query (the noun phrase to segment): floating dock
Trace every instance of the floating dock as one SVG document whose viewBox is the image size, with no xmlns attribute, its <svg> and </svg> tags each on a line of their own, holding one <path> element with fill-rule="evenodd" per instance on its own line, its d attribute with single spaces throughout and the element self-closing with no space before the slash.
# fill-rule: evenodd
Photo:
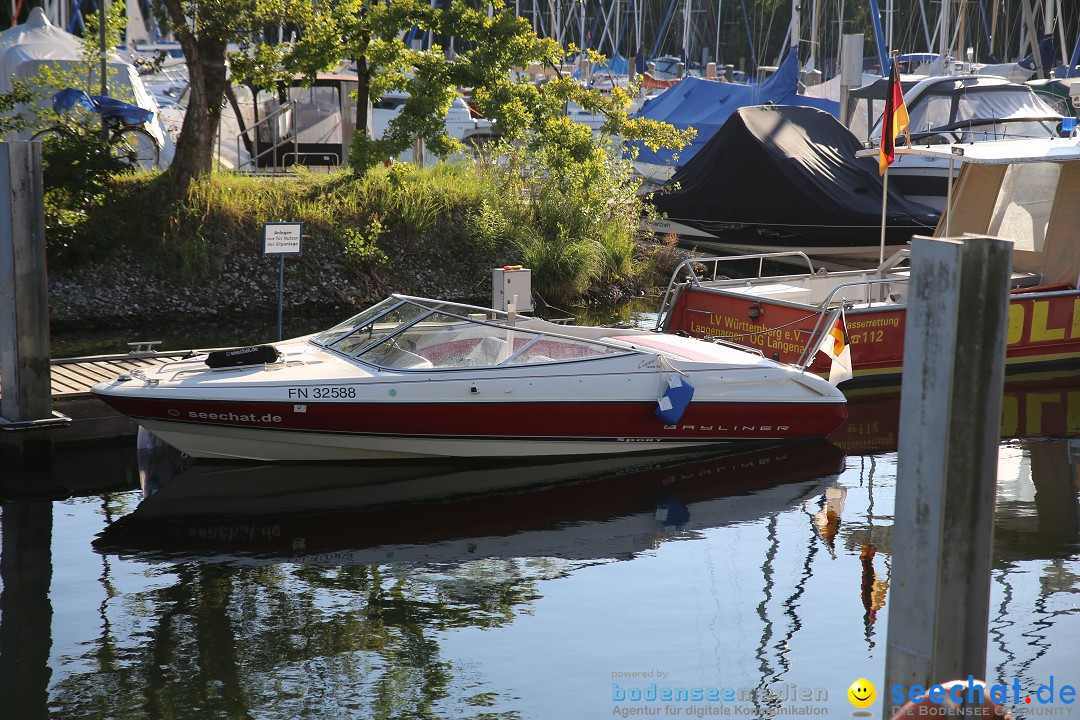
<svg viewBox="0 0 1080 720">
<path fill-rule="evenodd" d="M 91 388 L 98 383 L 114 379 L 120 374 L 154 367 L 182 358 L 190 351 L 160 352 L 143 349 L 148 344 L 133 344 L 140 348 L 130 353 L 57 359 L 50 360 L 51 392 L 54 412 L 70 418 L 70 424 L 42 430 L 0 432 L 0 443 L 7 436 L 23 435 L 27 432 L 47 434 L 55 442 L 60 444 L 112 440 L 135 435 L 138 426 L 129 419 L 117 413 L 92 395 Z"/>
</svg>

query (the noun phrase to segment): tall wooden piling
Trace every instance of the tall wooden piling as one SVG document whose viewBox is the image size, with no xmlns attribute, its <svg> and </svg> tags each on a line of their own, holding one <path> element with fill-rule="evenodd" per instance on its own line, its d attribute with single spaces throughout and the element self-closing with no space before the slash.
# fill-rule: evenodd
<svg viewBox="0 0 1080 720">
<path fill-rule="evenodd" d="M 35 142 L 0 143 L 0 425 L 6 428 L 31 426 L 36 422 L 53 420 L 50 380 L 47 285 L 40 144 Z"/>
<path fill-rule="evenodd" d="M 1012 244 L 1003 240 L 968 236 L 961 240 L 916 238 L 912 242 L 912 280 L 907 311 L 893 549 L 893 567 L 887 642 L 883 717 L 892 716 L 892 689 L 899 684 L 905 697 L 914 684 L 924 688 L 953 679 L 985 677 L 998 438 L 1002 398 Z"/>
</svg>

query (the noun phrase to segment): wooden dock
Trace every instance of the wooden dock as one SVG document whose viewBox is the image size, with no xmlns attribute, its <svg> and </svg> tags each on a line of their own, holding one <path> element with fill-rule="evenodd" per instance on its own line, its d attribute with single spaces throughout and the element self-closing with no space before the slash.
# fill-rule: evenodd
<svg viewBox="0 0 1080 720">
<path fill-rule="evenodd" d="M 56 442 L 62 443 L 111 440 L 134 435 L 138 428 L 132 421 L 114 411 L 91 394 L 91 388 L 98 383 L 113 380 L 119 375 L 141 369 L 148 369 L 183 358 L 189 351 L 161 352 L 139 350 L 131 353 L 56 359 L 50 361 L 51 389 L 53 410 L 72 419 L 68 427 L 29 432 L 46 433 Z M 0 436 L 19 434 L 4 432 Z"/>
</svg>

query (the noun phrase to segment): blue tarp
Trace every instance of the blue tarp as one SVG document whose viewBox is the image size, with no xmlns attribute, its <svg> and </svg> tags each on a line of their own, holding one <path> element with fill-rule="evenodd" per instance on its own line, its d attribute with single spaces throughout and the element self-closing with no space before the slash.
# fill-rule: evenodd
<svg viewBox="0 0 1080 720">
<path fill-rule="evenodd" d="M 616 75 L 628 75 L 629 71 L 629 60 L 619 55 L 602 64 L 599 63 L 593 66 L 593 74 L 602 73 L 610 73 Z"/>
<path fill-rule="evenodd" d="M 664 147 L 655 153 L 639 142 L 634 144 L 639 150 L 638 160 L 647 163 L 681 166 L 698 152 L 737 109 L 746 106 L 767 104 L 800 105 L 818 108 L 838 117 L 839 107 L 837 102 L 797 94 L 799 68 L 796 50 L 792 49 L 777 71 L 762 83 L 755 85 L 742 85 L 688 77 L 656 98 L 648 101 L 634 117 L 642 117 L 670 123 L 680 130 L 691 126 L 697 130 L 697 135 L 691 144 L 676 153 Z M 677 154 L 678 160 L 672 158 Z"/>
<path fill-rule="evenodd" d="M 592 75 L 602 74 L 628 75 L 629 71 L 629 61 L 620 55 L 608 60 L 603 63 L 593 63 Z M 581 71 L 579 66 L 572 74 L 572 77 L 579 80 L 581 79 Z"/>
<path fill-rule="evenodd" d="M 153 112 L 140 107 L 107 96 L 89 95 L 80 89 L 68 88 L 56 93 L 53 97 L 53 106 L 55 111 L 60 114 L 69 110 L 77 104 L 104 117 L 119 117 L 125 124 L 138 125 L 153 121 Z"/>
</svg>

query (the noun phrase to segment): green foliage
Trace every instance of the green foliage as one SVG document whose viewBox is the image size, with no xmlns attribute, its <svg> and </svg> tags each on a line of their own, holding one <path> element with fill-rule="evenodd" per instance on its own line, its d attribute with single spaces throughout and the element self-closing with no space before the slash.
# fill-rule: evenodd
<svg viewBox="0 0 1080 720">
<path fill-rule="evenodd" d="M 584 88 L 569 77 L 560 77 L 540 88 L 513 70 L 535 65 L 556 68 L 568 54 L 578 52 L 572 46 L 565 52 L 554 40 L 537 38 L 529 23 L 497 0 L 488 7 L 475 7 L 459 0 L 440 6 L 417 0 L 370 4 L 357 0 L 313 4 L 292 0 L 283 4 L 267 1 L 259 7 L 269 21 L 295 22 L 301 37 L 294 45 L 260 43 L 232 56 L 233 72 L 267 88 L 281 75 L 302 75 L 312 80 L 317 72 L 335 64 L 341 57 L 360 59 L 361 87 L 372 101 L 391 91 L 408 93 L 408 100 L 378 141 L 358 133 L 350 149 L 349 165 L 360 175 L 407 150 L 416 137 L 423 138 L 427 152 L 442 158 L 462 151 L 461 143 L 447 133 L 444 118 L 462 87 L 473 88 L 472 98 L 481 114 L 493 121 L 503 139 L 526 143 L 533 150 L 545 154 L 545 165 L 560 173 L 575 165 L 588 164 L 595 173 L 604 163 L 604 153 L 598 151 L 590 129 L 565 117 L 567 101 L 606 118 L 603 130 L 609 135 L 644 141 L 647 146 L 681 148 L 694 134 L 654 121 L 627 118 L 630 95 L 618 89 L 609 96 Z M 420 51 L 405 44 L 405 31 L 414 26 L 425 32 L 459 39 L 461 51 L 452 61 L 438 44 Z"/>
<path fill-rule="evenodd" d="M 373 217 L 363 232 L 352 228 L 345 228 L 342 233 L 345 244 L 344 257 L 357 268 L 364 270 L 381 268 L 387 264 L 389 260 L 388 256 L 378 247 L 378 241 L 383 236 L 385 229 L 377 217 Z"/>
<path fill-rule="evenodd" d="M 93 225 L 111 187 L 111 176 L 130 171 L 130 167 L 115 156 L 108 141 L 103 138 L 99 129 L 80 131 L 77 126 L 72 131 L 52 132 L 42 136 L 42 148 L 44 201 L 46 220 L 46 245 L 52 259 L 62 265 L 75 263 L 93 253 L 108 240 L 100 234 L 84 232 L 87 225 Z"/>
<path fill-rule="evenodd" d="M 0 137 L 5 136 L 9 133 L 20 132 L 32 126 L 32 121 L 27 115 L 30 106 L 35 98 L 31 83 L 25 79 L 12 77 L 12 91 L 0 95 Z"/>
</svg>

